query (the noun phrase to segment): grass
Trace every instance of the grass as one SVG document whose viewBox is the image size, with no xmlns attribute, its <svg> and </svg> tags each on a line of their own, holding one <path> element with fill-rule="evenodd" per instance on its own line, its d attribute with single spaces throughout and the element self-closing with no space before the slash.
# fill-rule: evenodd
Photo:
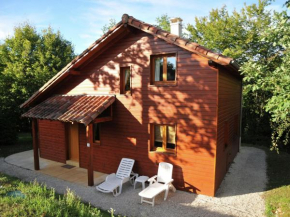
<svg viewBox="0 0 290 217">
<path fill-rule="evenodd" d="M 53 189 L 47 189 L 45 185 L 40 185 L 36 182 L 32 183 L 28 183 L 1 173 L 0 174 L 0 216 L 66 216 L 82 216 L 86 217 L 95 216 L 103 216 L 105 217 L 114 216 L 113 209 L 110 212 L 99 209 L 93 207 L 88 204 L 82 203 L 81 200 L 71 191 L 69 189 L 65 195 L 57 195 Z M 0 146 L 0 157 L 6 157 L 13 154 L 33 149 L 32 142 L 32 138 L 30 133 L 20 133 L 18 136 L 18 140 L 15 145 L 5 146 Z M 19 190 L 27 196 L 24 198 L 11 197 L 7 196 L 7 192 Z"/>
<path fill-rule="evenodd" d="M 280 151 L 279 155 L 276 151 L 271 151 L 267 148 L 262 146 L 253 146 L 262 149 L 266 152 L 267 156 L 267 174 L 268 180 L 266 192 L 265 191 L 264 196 L 266 207 L 266 216 L 273 216 L 290 217 L 290 154 Z"/>
<path fill-rule="evenodd" d="M 24 182 L 16 178 L 11 177 L 0 173 L 0 210 L 1 216 L 70 216 L 70 217 L 77 216 L 85 217 L 96 216 L 104 216 L 106 217 L 114 215 L 109 213 L 93 207 L 88 204 L 82 203 L 81 200 L 71 191 L 69 189 L 65 195 L 59 195 L 55 193 L 54 189 L 49 189 L 44 185 L 40 185 L 36 182 L 30 183 Z M 8 192 L 15 191 L 17 190 L 22 192 L 25 196 L 25 198 L 7 196 Z"/>
<path fill-rule="evenodd" d="M 32 137 L 30 133 L 19 133 L 18 135 L 18 139 L 16 144 L 15 145 L 11 145 L 7 146 L 3 145 L 0 146 L 0 157 L 6 157 L 8 156 L 16 153 L 25 151 L 30 150 L 33 148 L 32 141 Z"/>
<path fill-rule="evenodd" d="M 269 216 L 278 216 L 289 217 L 290 215 L 290 185 L 286 186 L 284 186 L 267 191 L 264 195 L 266 204 L 266 215 Z"/>
</svg>

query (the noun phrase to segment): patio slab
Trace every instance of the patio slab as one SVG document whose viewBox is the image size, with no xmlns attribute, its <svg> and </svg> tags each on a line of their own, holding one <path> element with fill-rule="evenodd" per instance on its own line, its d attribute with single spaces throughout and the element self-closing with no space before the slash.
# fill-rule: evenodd
<svg viewBox="0 0 290 217">
<path fill-rule="evenodd" d="M 87 179 L 87 170 L 82 168 L 76 167 L 70 168 L 70 169 L 62 167 L 67 164 L 65 164 L 49 160 L 42 158 L 39 159 L 40 166 L 40 170 L 34 172 L 44 173 L 42 174 L 44 174 L 64 180 L 70 182 L 80 184 L 86 186 L 87 186 L 88 182 Z M 33 154 L 33 150 L 23 152 L 19 153 L 8 156 L 5 160 L 7 163 L 23 168 L 31 170 L 34 170 Z M 94 172 L 94 184 L 96 185 L 104 181 L 106 177 L 108 174 L 103 173 L 99 172 Z"/>
<path fill-rule="evenodd" d="M 95 206 L 105 210 L 114 209 L 116 214 L 120 214 L 128 216 L 164 216 L 168 217 L 179 216 L 247 216 L 264 216 L 264 202 L 261 196 L 265 188 L 267 180 L 266 171 L 266 155 L 264 151 L 253 147 L 242 147 L 218 191 L 216 197 L 211 197 L 178 191 L 176 193 L 170 192 L 167 201 L 163 201 L 164 193 L 160 194 L 156 199 L 155 206 L 153 207 L 147 204 L 141 204 L 138 194 L 142 189 L 139 185 L 135 190 L 128 182 L 123 187 L 122 194 L 115 198 L 112 194 L 105 194 L 96 191 L 95 187 L 88 187 L 80 184 L 59 179 L 40 172 L 22 168 L 22 167 L 10 164 L 9 157 L 5 159 L 0 158 L 0 172 L 17 177 L 26 181 L 32 181 L 36 180 L 40 183 L 44 183 L 49 187 L 55 188 L 56 192 L 63 194 L 68 187 L 75 192 L 83 201 L 88 202 Z M 40 162 L 44 164 L 47 162 Z"/>
</svg>

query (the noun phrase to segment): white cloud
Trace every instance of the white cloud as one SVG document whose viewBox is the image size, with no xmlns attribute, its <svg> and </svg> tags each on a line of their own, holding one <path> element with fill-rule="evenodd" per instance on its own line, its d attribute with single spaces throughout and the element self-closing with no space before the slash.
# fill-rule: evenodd
<svg viewBox="0 0 290 217">
<path fill-rule="evenodd" d="M 8 37 L 9 36 L 13 35 L 14 29 L 17 26 L 25 22 L 27 22 L 31 24 L 37 28 L 45 28 L 48 26 L 44 24 L 42 24 L 47 22 L 50 18 L 51 17 L 48 10 L 47 10 L 40 13 L 36 13 L 23 16 L 19 15 L 12 14 L 8 15 L 0 15 L 0 21 L 1 19 L 0 26 L 0 40 L 2 40 Z"/>
<path fill-rule="evenodd" d="M 182 17 L 185 26 L 188 23 L 193 23 L 195 16 L 207 15 L 209 11 L 208 5 L 201 1 L 195 1 L 181 0 L 178 1 L 174 0 L 123 0 L 115 1 L 93 0 L 82 1 L 82 8 L 78 11 L 80 16 L 70 18 L 75 22 L 83 26 L 82 31 L 78 36 L 79 46 L 76 47 L 76 51 L 79 53 L 90 44 L 100 37 L 103 33 L 101 30 L 104 25 L 108 24 L 110 19 L 115 19 L 117 23 L 120 21 L 123 14 L 126 13 L 145 22 L 152 24 L 156 24 L 156 18 L 164 14 L 166 14 L 171 17 Z M 230 5 L 231 0 L 224 0 L 220 2 L 211 3 L 211 7 L 220 7 L 224 4 Z"/>
</svg>

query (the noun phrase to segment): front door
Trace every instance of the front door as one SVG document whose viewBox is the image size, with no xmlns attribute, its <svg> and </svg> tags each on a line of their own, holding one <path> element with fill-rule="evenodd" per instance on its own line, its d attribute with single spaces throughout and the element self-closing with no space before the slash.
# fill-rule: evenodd
<svg viewBox="0 0 290 217">
<path fill-rule="evenodd" d="M 68 162 L 66 163 L 78 165 L 79 161 L 79 135 L 78 124 L 76 123 L 69 125 L 69 139 L 68 156 Z"/>
</svg>

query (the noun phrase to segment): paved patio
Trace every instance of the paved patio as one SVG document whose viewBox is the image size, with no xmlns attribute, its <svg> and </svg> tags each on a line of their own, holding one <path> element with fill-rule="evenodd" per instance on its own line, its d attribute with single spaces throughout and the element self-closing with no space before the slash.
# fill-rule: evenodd
<svg viewBox="0 0 290 217">
<path fill-rule="evenodd" d="M 40 168 L 38 172 L 70 182 L 86 186 L 88 185 L 87 174 L 87 170 L 82 168 L 76 167 L 68 168 L 62 166 L 67 166 L 65 164 L 49 160 L 43 158 L 39 158 Z M 8 163 L 25 169 L 34 170 L 34 165 L 33 150 L 18 153 L 7 157 L 5 160 Z M 99 172 L 94 172 L 94 184 L 96 185 L 104 181 L 108 174 L 106 174 Z"/>
<path fill-rule="evenodd" d="M 164 194 L 159 195 L 156 199 L 156 203 L 155 207 L 145 204 L 141 204 L 138 194 L 142 189 L 139 187 L 135 189 L 128 183 L 124 185 L 122 194 L 116 198 L 111 194 L 104 194 L 96 191 L 94 187 L 89 187 L 76 183 L 70 182 L 45 174 L 41 172 L 23 168 L 19 166 L 19 162 L 13 162 L 18 164 L 18 166 L 11 164 L 11 156 L 5 159 L 0 158 L 0 172 L 17 177 L 26 181 L 32 181 L 36 179 L 39 183 L 44 183 L 49 187 L 55 188 L 57 193 L 65 193 L 67 188 L 71 189 L 85 201 L 90 203 L 94 206 L 99 207 L 105 210 L 114 209 L 115 213 L 130 216 L 164 216 L 168 217 L 173 216 L 263 216 L 264 210 L 264 202 L 261 196 L 265 188 L 267 180 L 266 173 L 266 157 L 265 152 L 259 149 L 251 147 L 243 147 L 236 158 L 218 191 L 216 198 L 179 191 L 175 193 L 170 192 L 167 201 L 163 201 Z"/>
</svg>

